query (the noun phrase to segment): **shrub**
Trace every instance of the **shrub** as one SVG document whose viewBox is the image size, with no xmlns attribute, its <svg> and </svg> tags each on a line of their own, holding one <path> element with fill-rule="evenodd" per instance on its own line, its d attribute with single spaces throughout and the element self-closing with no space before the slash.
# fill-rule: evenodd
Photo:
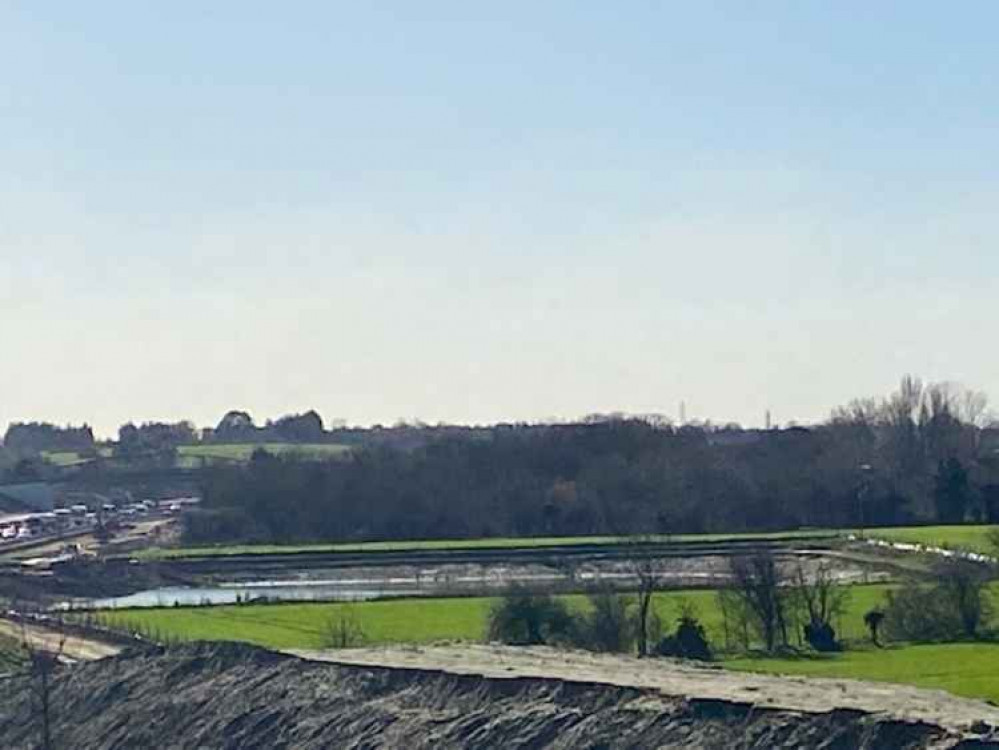
<svg viewBox="0 0 999 750">
<path fill-rule="evenodd" d="M 946 641 L 958 637 L 961 631 L 959 616 L 947 603 L 937 590 L 933 587 L 911 582 L 901 588 L 886 593 L 885 622 L 885 632 L 892 640 L 925 641 Z"/>
<path fill-rule="evenodd" d="M 835 629 L 828 622 L 822 621 L 814 621 L 807 623 L 804 627 L 804 633 L 805 639 L 814 650 L 821 652 L 836 652 L 842 650 L 841 644 L 836 639 Z"/>
<path fill-rule="evenodd" d="M 345 649 L 363 645 L 366 640 L 366 636 L 353 608 L 349 605 L 341 605 L 333 616 L 326 621 L 322 635 L 323 646 L 332 649 Z"/>
<path fill-rule="evenodd" d="M 656 649 L 657 655 L 679 658 L 707 661 L 712 659 L 713 655 L 703 627 L 697 619 L 689 614 L 684 614 L 679 619 L 676 633 L 661 640 Z"/>
<path fill-rule="evenodd" d="M 983 566 L 963 560 L 953 559 L 940 564 L 935 568 L 936 589 L 948 607 L 957 614 L 962 634 L 969 639 L 977 637 L 979 629 L 991 614 L 991 608 L 986 589 L 988 578 L 987 571 Z"/>
<path fill-rule="evenodd" d="M 977 637 L 981 627 L 988 619 L 992 608 L 986 594 L 987 570 L 981 566 L 966 561 L 952 560 L 939 564 L 934 570 L 934 579 L 930 585 L 912 582 L 886 595 L 885 632 L 894 640 L 929 641 L 943 641 Z"/>
<path fill-rule="evenodd" d="M 488 639 L 514 645 L 554 644 L 578 641 L 578 630 L 575 622 L 564 604 L 553 596 L 542 594 L 533 594 L 521 589 L 512 589 L 490 611 L 488 622 Z"/>
<path fill-rule="evenodd" d="M 629 650 L 631 643 L 631 626 L 628 615 L 628 601 L 626 597 L 609 592 L 600 592 L 588 596 L 593 611 L 581 624 L 579 630 L 581 637 L 578 645 L 595 651 L 621 653 Z"/>
</svg>

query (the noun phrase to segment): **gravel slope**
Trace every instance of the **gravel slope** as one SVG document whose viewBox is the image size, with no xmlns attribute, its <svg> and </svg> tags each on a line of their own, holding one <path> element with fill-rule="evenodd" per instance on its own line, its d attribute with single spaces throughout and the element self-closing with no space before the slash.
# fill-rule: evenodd
<svg viewBox="0 0 999 750">
<path fill-rule="evenodd" d="M 238 644 L 196 644 L 131 653 L 61 669 L 52 697 L 56 748 L 99 750 L 208 750 L 339 750 L 483 748 L 582 749 L 747 748 L 864 748 L 893 749 L 999 747 L 983 738 L 925 722 L 905 721 L 853 709 L 816 713 L 764 707 L 709 698 L 690 699 L 663 694 L 659 689 L 616 686 L 585 681 L 515 676 L 502 679 L 432 670 L 349 665 L 309 661 Z M 0 679 L 0 747 L 23 750 L 36 747 L 37 733 L 24 678 Z"/>
<path fill-rule="evenodd" d="M 408 669 L 435 669 L 460 674 L 499 678 L 549 678 L 651 689 L 668 696 L 698 698 L 815 713 L 844 709 L 883 714 L 901 720 L 926 722 L 957 730 L 982 721 L 999 728 L 999 708 L 983 702 L 955 696 L 946 692 L 896 684 L 837 679 L 763 675 L 727 671 L 715 666 L 659 659 L 641 660 L 632 657 L 543 647 L 515 648 L 498 645 L 464 645 L 458 646 L 420 646 L 341 650 L 324 652 L 295 651 L 302 657 L 344 664 L 387 666 Z"/>
</svg>

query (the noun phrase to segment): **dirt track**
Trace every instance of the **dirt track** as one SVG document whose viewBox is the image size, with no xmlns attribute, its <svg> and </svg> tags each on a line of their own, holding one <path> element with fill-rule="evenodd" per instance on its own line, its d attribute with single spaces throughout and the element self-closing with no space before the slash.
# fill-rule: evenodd
<svg viewBox="0 0 999 750">
<path fill-rule="evenodd" d="M 956 729 L 982 720 L 999 728 L 999 709 L 983 702 L 956 697 L 948 693 L 895 684 L 836 679 L 767 676 L 726 671 L 721 668 L 660 659 L 649 660 L 544 647 L 517 648 L 494 645 L 463 645 L 372 649 L 357 649 L 323 652 L 294 652 L 306 658 L 344 664 L 428 670 L 501 679 L 542 678 L 656 690 L 665 696 L 748 703 L 754 706 L 815 713 L 846 709 L 882 714 L 907 721 L 922 721 Z"/>
<path fill-rule="evenodd" d="M 58 654 L 73 661 L 91 661 L 116 655 L 121 651 L 120 647 L 97 640 L 68 635 L 34 625 L 23 625 L 7 620 L 0 620 L 0 634 L 7 636 L 19 642 L 25 638 L 33 648 Z"/>
</svg>

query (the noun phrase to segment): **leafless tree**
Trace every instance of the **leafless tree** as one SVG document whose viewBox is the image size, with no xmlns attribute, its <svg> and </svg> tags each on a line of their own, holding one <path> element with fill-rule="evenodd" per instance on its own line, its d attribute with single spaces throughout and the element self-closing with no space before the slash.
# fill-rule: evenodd
<svg viewBox="0 0 999 750">
<path fill-rule="evenodd" d="M 28 678 L 30 695 L 32 720 L 38 722 L 40 738 L 40 750 L 56 750 L 53 738 L 52 698 L 54 675 L 62 657 L 66 641 L 66 634 L 60 630 L 56 642 L 47 642 L 43 636 L 33 638 L 25 621 L 21 619 L 20 645 L 25 658 L 25 673 Z"/>
<path fill-rule="evenodd" d="M 323 634 L 323 644 L 326 648 L 337 649 L 351 648 L 362 645 L 365 640 L 365 634 L 355 614 L 353 607 L 349 604 L 338 605 L 335 613 L 326 622 Z"/>
<path fill-rule="evenodd" d="M 750 638 L 749 617 L 747 613 L 744 600 L 733 589 L 724 588 L 717 591 L 717 598 L 718 608 L 721 615 L 724 641 L 726 650 L 731 650 L 734 646 L 746 651 L 750 646 Z"/>
<path fill-rule="evenodd" d="M 637 610 L 635 620 L 636 648 L 638 657 L 643 658 L 649 654 L 649 642 L 653 639 L 658 621 L 652 606 L 654 595 L 661 585 L 664 565 L 662 560 L 649 545 L 656 541 L 662 541 L 662 537 L 634 537 L 630 542 L 630 566 L 638 582 L 637 599 Z"/>
<path fill-rule="evenodd" d="M 848 588 L 837 584 L 833 574 L 833 567 L 828 563 L 823 561 L 818 564 L 810 574 L 803 565 L 798 565 L 794 575 L 795 591 L 798 602 L 810 623 L 823 623 L 831 625 L 844 613 L 849 596 Z"/>
<path fill-rule="evenodd" d="M 838 585 L 834 577 L 832 567 L 823 560 L 809 573 L 803 564 L 798 565 L 794 575 L 794 604 L 805 620 L 804 634 L 807 641 L 818 650 L 837 650 L 841 648 L 835 638 L 834 622 L 843 614 L 850 593 L 846 587 Z"/>
<path fill-rule="evenodd" d="M 780 645 L 785 647 L 788 643 L 788 628 L 790 613 L 787 588 L 782 588 L 783 577 L 773 553 L 764 548 L 750 555 L 730 558 L 730 569 L 733 585 L 732 591 L 742 604 L 740 610 L 758 632 L 768 652 L 772 652 Z"/>
<path fill-rule="evenodd" d="M 989 617 L 992 611 L 987 589 L 989 579 L 988 570 L 985 566 L 973 562 L 957 559 L 951 559 L 938 564 L 934 570 L 935 583 L 941 597 L 958 616 L 963 635 L 969 638 L 976 638 L 982 625 Z"/>
</svg>

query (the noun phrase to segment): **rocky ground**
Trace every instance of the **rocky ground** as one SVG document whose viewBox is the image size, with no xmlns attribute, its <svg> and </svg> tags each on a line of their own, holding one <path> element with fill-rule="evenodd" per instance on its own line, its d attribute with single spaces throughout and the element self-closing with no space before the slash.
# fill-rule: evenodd
<svg viewBox="0 0 999 750">
<path fill-rule="evenodd" d="M 995 709 L 963 700 L 964 709 L 940 722 L 854 708 L 796 710 L 752 701 L 676 695 L 661 687 L 622 685 L 584 678 L 585 672 L 539 677 L 493 660 L 494 675 L 484 676 L 473 669 L 432 669 L 415 665 L 405 668 L 366 663 L 359 653 L 351 664 L 307 660 L 238 644 L 197 644 L 139 651 L 60 669 L 51 694 L 54 747 L 95 750 L 192 750 L 291 750 L 405 748 L 509 748 L 610 750 L 614 748 L 840 748 L 999 748 L 988 736 Z M 0 679 L 0 748 L 32 750 L 38 746 L 38 713 L 32 702 L 28 676 Z"/>
</svg>

